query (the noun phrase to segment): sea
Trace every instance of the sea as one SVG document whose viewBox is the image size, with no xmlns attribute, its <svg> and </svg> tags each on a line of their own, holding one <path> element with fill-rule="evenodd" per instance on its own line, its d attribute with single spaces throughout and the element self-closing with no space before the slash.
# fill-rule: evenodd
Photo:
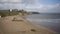
<svg viewBox="0 0 60 34">
<path fill-rule="evenodd" d="M 28 20 L 32 22 L 37 25 L 42 26 L 51 30 L 57 32 L 57 34 L 60 34 L 60 14 L 56 13 L 58 14 L 53 13 L 55 14 L 51 13 L 48 13 L 50 14 L 44 13 L 46 14 L 42 13 L 44 14 L 34 14 L 25 16 L 27 20 Z"/>
</svg>

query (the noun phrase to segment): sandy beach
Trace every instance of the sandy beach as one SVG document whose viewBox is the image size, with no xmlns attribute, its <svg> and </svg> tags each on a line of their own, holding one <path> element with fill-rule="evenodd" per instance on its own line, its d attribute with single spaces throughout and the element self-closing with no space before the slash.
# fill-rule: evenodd
<svg viewBox="0 0 60 34">
<path fill-rule="evenodd" d="M 54 32 L 51 30 L 45 28 L 41 26 L 37 26 L 31 22 L 27 20 L 21 16 L 17 15 L 18 16 L 9 16 L 1 18 L 0 19 L 0 34 L 55 34 L 57 32 Z"/>
</svg>

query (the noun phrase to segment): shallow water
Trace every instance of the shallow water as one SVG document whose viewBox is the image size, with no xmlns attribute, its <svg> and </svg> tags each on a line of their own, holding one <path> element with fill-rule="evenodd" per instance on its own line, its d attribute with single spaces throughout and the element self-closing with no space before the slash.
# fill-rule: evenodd
<svg viewBox="0 0 60 34">
<path fill-rule="evenodd" d="M 60 14 L 34 14 L 32 15 L 26 16 L 27 20 L 29 20 L 36 24 L 37 25 L 39 25 L 50 29 L 59 33 L 60 33 Z"/>
</svg>

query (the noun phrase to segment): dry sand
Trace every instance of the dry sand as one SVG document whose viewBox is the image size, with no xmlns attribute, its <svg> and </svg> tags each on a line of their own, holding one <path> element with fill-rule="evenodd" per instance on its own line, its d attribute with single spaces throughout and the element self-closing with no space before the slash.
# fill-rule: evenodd
<svg viewBox="0 0 60 34">
<path fill-rule="evenodd" d="M 37 26 L 32 23 L 29 21 L 25 19 L 21 16 L 6 16 L 8 17 L 0 18 L 0 34 L 55 34 L 57 32 L 54 32 L 45 28 L 41 27 L 42 26 Z"/>
</svg>

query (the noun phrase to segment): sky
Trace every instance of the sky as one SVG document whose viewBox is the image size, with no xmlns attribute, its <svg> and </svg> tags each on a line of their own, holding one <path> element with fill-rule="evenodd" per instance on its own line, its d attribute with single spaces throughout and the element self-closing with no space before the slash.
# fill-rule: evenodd
<svg viewBox="0 0 60 34">
<path fill-rule="evenodd" d="M 60 0 L 0 0 L 0 10 L 11 9 L 23 9 L 27 11 L 34 11 L 42 13 L 60 13 Z"/>
</svg>

